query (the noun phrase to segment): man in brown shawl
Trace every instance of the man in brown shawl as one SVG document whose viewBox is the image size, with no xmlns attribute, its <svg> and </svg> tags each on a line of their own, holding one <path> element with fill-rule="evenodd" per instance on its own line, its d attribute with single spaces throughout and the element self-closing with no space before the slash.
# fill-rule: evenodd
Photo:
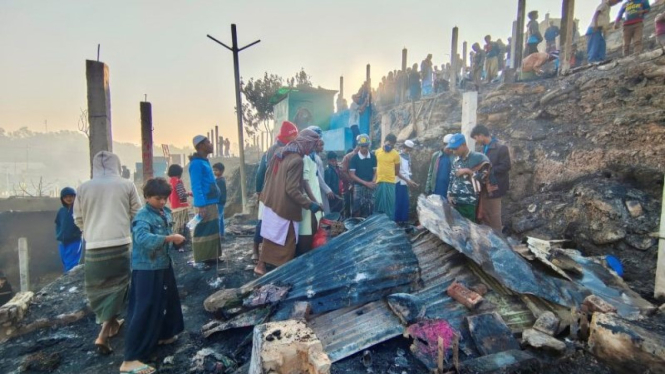
<svg viewBox="0 0 665 374">
<path fill-rule="evenodd" d="M 314 213 L 321 211 L 321 206 L 317 203 L 312 201 L 305 193 L 303 178 L 303 157 L 313 151 L 320 138 L 314 130 L 305 129 L 299 133 L 297 138 L 276 152 L 270 161 L 266 174 L 266 180 L 261 196 L 261 200 L 265 206 L 263 214 L 261 233 L 263 239 L 263 246 L 258 263 L 254 270 L 256 274 L 261 275 L 266 274 L 266 263 L 275 266 L 280 266 L 294 258 L 298 231 L 298 224 L 302 219 L 302 209 L 308 209 Z"/>
</svg>

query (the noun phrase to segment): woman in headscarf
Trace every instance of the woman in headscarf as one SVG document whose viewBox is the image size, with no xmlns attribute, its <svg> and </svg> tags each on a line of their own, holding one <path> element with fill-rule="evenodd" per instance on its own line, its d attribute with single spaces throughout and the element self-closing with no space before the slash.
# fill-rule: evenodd
<svg viewBox="0 0 665 374">
<path fill-rule="evenodd" d="M 320 138 L 315 131 L 305 129 L 299 133 L 297 138 L 289 143 L 284 147 L 276 151 L 269 164 L 266 174 L 270 176 L 265 182 L 261 197 L 264 207 L 261 231 L 263 239 L 263 246 L 258 263 L 254 270 L 256 274 L 261 275 L 266 274 L 266 264 L 280 266 L 294 258 L 299 225 L 302 218 L 302 209 L 307 209 L 314 213 L 321 211 L 321 206 L 317 203 L 312 201 L 304 192 L 303 171 L 304 157 L 312 152 Z"/>
</svg>

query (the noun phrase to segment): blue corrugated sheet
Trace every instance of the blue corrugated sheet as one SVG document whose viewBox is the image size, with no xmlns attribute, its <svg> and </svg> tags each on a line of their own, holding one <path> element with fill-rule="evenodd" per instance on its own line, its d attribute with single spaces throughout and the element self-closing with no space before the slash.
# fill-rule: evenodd
<svg viewBox="0 0 665 374">
<path fill-rule="evenodd" d="M 408 235 L 386 216 L 381 214 L 370 217 L 352 230 L 330 240 L 327 244 L 293 260 L 243 287 L 244 290 L 271 283 L 291 286 L 289 293 L 281 303 L 273 320 L 287 319 L 295 301 L 306 301 L 310 303 L 313 315 L 376 301 L 392 293 L 413 291 L 419 278 L 418 260 L 412 250 Z"/>
<path fill-rule="evenodd" d="M 578 256 L 573 259 L 583 267 L 582 277 L 571 275 L 572 281 L 563 279 L 539 269 L 515 252 L 507 241 L 498 235 L 489 227 L 475 224 L 464 218 L 445 201 L 437 195 L 426 197 L 421 195 L 418 200 L 419 221 L 431 232 L 475 263 L 481 271 L 490 276 L 507 288 L 514 292 L 525 295 L 532 295 L 556 304 L 567 307 L 579 307 L 588 295 L 595 294 L 611 302 L 618 310 L 618 314 L 625 318 L 633 319 L 653 312 L 655 307 L 626 286 L 620 279 L 601 266 L 588 259 Z"/>
</svg>

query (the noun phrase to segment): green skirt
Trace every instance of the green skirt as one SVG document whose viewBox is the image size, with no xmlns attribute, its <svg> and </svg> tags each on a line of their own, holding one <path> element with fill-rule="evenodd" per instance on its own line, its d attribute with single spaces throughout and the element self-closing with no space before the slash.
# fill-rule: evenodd
<svg viewBox="0 0 665 374">
<path fill-rule="evenodd" d="M 96 316 L 97 323 L 102 323 L 118 316 L 124 309 L 127 296 L 130 277 L 130 244 L 120 246 L 90 249 L 86 249 L 85 256 L 85 290 L 89 304 Z"/>
<path fill-rule="evenodd" d="M 383 213 L 387 215 L 392 220 L 394 220 L 395 210 L 395 199 L 396 195 L 394 183 L 380 182 L 377 186 L 374 193 L 374 213 Z"/>
<path fill-rule="evenodd" d="M 201 262 L 215 259 L 219 256 L 220 250 L 220 228 L 218 219 L 219 215 L 216 204 L 204 206 L 205 212 L 205 219 L 198 223 L 195 228 L 192 237 L 192 247 L 195 262 Z"/>
</svg>

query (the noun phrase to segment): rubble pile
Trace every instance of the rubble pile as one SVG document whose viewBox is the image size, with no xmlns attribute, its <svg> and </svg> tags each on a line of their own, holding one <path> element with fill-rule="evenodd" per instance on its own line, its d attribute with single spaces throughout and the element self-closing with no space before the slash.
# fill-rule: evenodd
<svg viewBox="0 0 665 374">
<path fill-rule="evenodd" d="M 418 211 L 422 227 L 409 242 L 406 233 L 383 215 L 374 216 L 316 250 L 298 258 L 264 276 L 237 289 L 219 291 L 206 299 L 206 308 L 225 320 L 212 322 L 203 327 L 205 336 L 215 325 L 215 333 L 241 326 L 254 325 L 252 356 L 249 373 L 285 372 L 328 373 L 332 364 L 400 335 L 412 340 L 410 351 L 427 368 L 441 373 L 453 370 L 464 373 L 528 371 L 547 372 L 546 366 L 571 357 L 587 344 L 591 352 L 619 372 L 625 367 L 611 352 L 613 342 L 604 330 L 617 331 L 602 321 L 612 320 L 633 343 L 620 360 L 641 360 L 641 367 L 658 372 L 665 359 L 660 352 L 665 348 L 660 337 L 631 322 L 647 318 L 657 312 L 657 308 L 630 289 L 602 258 L 588 258 L 573 250 L 560 248 L 559 243 L 530 238 L 526 250 L 516 251 L 508 241 L 487 227 L 474 224 L 465 219 L 438 196 L 419 196 Z M 289 331 L 287 339 L 280 341 L 285 331 Z M 527 251 L 533 256 L 525 258 Z"/>
<path fill-rule="evenodd" d="M 420 197 L 418 207 L 421 226 L 410 236 L 384 215 L 372 216 L 319 248 L 257 279 L 231 277 L 232 271 L 244 272 L 241 261 L 249 261 L 249 238 L 230 239 L 225 256 L 232 270 L 223 272 L 194 270 L 186 264 L 187 254 L 178 254 L 175 259 L 187 331 L 174 347 L 162 348 L 156 358 L 161 373 L 334 373 L 336 367 L 350 367 L 352 361 L 364 369 L 390 373 L 424 373 L 428 371 L 469 373 L 518 372 L 561 373 L 558 367 L 589 359 L 590 351 L 604 364 L 595 363 L 587 372 L 607 372 L 603 365 L 623 373 L 630 364 L 657 373 L 665 361 L 661 331 L 644 325 L 658 309 L 630 289 L 600 257 L 585 257 L 573 250 L 561 247 L 561 242 L 530 238 L 520 249 L 485 227 L 468 222 L 438 196 Z M 33 297 L 22 320 L 14 324 L 18 333 L 0 347 L 0 369 L 46 368 L 60 374 L 82 366 L 100 373 L 112 372 L 123 357 L 114 353 L 114 364 L 94 354 L 80 356 L 74 352 L 85 352 L 97 328 L 84 303 L 82 266 L 77 268 Z M 402 337 L 408 343 L 402 348 L 385 353 L 385 343 Z M 207 278 L 221 276 L 226 289 L 213 290 Z M 112 342 L 114 350 L 122 353 L 122 343 Z M 242 225 L 247 220 L 239 216 L 235 220 Z M 61 317 L 81 314 L 79 319 Z M 612 351 L 621 346 L 621 356 Z"/>
<path fill-rule="evenodd" d="M 654 234 L 658 229 L 665 154 L 665 57 L 661 48 L 639 55 L 615 60 L 603 65 L 592 65 L 564 77 L 525 83 L 498 84 L 484 87 L 479 94 L 477 123 L 487 125 L 490 131 L 509 147 L 512 161 L 509 195 L 503 198 L 504 213 L 503 220 L 507 234 L 554 239 L 569 239 L 575 248 L 590 256 L 612 254 L 628 264 L 625 278 L 633 288 L 646 298 L 652 296 L 657 242 Z M 411 154 L 414 180 L 424 188 L 432 153 L 441 148 L 441 138 L 448 133 L 459 132 L 461 127 L 461 94 L 444 93 L 393 108 L 385 108 L 381 114 L 381 132 L 401 134 L 401 139 L 416 139 L 424 146 Z M 415 121 L 403 122 L 401 112 L 419 112 Z M 417 193 L 413 193 L 411 206 L 416 207 Z"/>
</svg>

